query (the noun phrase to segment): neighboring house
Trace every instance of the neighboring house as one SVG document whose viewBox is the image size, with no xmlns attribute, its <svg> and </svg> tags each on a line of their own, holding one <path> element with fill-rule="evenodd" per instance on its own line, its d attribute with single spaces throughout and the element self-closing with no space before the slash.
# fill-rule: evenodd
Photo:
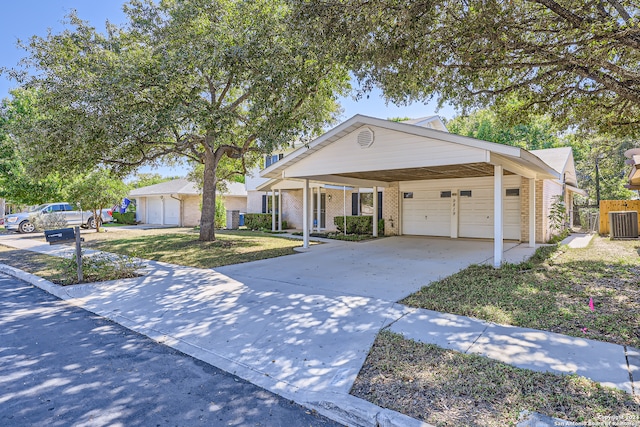
<svg viewBox="0 0 640 427">
<path fill-rule="evenodd" d="M 132 190 L 128 198 L 136 199 L 136 221 L 140 223 L 191 227 L 200 225 L 201 213 L 201 191 L 196 184 L 185 178 L 182 178 Z M 244 213 L 246 209 L 246 191 L 243 184 L 230 182 L 227 186 L 228 190 L 218 196 L 223 198 L 226 210 L 239 210 Z"/>
<path fill-rule="evenodd" d="M 503 239 L 527 242 L 532 246 L 537 242 L 546 242 L 551 236 L 548 214 L 554 195 L 563 195 L 565 201 L 570 202 L 574 193 L 585 193 L 578 189 L 571 148 L 529 151 L 523 149 L 448 133 L 439 119 L 429 118 L 398 122 L 356 115 L 308 144 L 280 158 L 260 172 L 261 180 L 251 179 L 256 191 L 266 197 L 267 211 L 273 205 L 291 227 L 302 229 L 306 238 L 310 229 L 335 230 L 334 217 L 344 215 L 371 215 L 385 220 L 384 235 L 418 235 L 457 238 L 489 238 L 495 241 L 494 259 L 497 264 L 501 263 Z M 249 193 L 249 212 L 256 212 L 258 205 Z M 260 210 L 264 210 L 264 202 L 260 201 Z"/>
<path fill-rule="evenodd" d="M 640 190 L 640 148 L 636 148 L 628 150 L 623 154 L 627 157 L 626 163 L 632 167 L 628 176 L 629 184 L 625 185 L 625 187 L 631 190 Z"/>
</svg>

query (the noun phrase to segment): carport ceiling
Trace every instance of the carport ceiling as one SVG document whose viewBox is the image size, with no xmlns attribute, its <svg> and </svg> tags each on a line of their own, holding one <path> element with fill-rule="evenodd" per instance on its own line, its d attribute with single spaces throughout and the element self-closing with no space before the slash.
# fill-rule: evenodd
<svg viewBox="0 0 640 427">
<path fill-rule="evenodd" d="M 442 179 L 493 176 L 494 172 L 494 165 L 486 163 L 469 163 L 471 164 L 450 165 L 429 167 L 411 168 L 392 170 L 371 171 L 348 173 L 340 173 L 334 175 L 345 177 L 388 182 L 403 181 Z M 504 175 L 512 175 L 513 173 L 505 170 Z"/>
</svg>

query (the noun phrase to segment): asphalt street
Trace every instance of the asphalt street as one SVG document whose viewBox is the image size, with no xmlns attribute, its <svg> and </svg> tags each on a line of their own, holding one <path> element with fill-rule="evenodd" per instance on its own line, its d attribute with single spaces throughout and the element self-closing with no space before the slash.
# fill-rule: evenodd
<svg viewBox="0 0 640 427">
<path fill-rule="evenodd" d="M 0 425 L 5 426 L 200 426 L 335 426 L 339 424 L 219 369 L 149 339 L 112 322 L 76 307 L 22 281 L 0 274 Z"/>
</svg>

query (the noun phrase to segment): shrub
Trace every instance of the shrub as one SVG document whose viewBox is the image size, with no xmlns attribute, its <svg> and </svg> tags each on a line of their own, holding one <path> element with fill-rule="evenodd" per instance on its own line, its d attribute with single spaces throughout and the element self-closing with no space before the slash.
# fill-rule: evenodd
<svg viewBox="0 0 640 427">
<path fill-rule="evenodd" d="M 346 216 L 346 234 L 372 234 L 372 216 Z M 344 216 L 334 217 L 334 224 L 340 232 L 344 232 Z M 380 219 L 378 222 L 378 235 L 384 235 L 384 219 Z"/>
<path fill-rule="evenodd" d="M 221 197 L 216 197 L 215 202 L 215 214 L 214 227 L 217 229 L 223 229 L 226 225 L 226 211 L 223 198 Z"/>
<path fill-rule="evenodd" d="M 29 220 L 34 226 L 36 231 L 41 232 L 45 230 L 51 230 L 63 228 L 67 227 L 67 222 L 63 214 L 57 213 L 39 213 L 34 215 L 30 215 Z"/>
<path fill-rule="evenodd" d="M 137 270 L 144 267 L 142 263 L 131 257 L 126 255 L 119 255 L 100 253 L 93 255 L 86 255 L 82 252 L 82 259 L 83 277 L 85 283 L 96 282 L 138 277 Z M 74 255 L 72 258 L 60 260 L 59 268 L 61 272 L 56 281 L 61 284 L 66 285 L 78 283 L 77 278 L 77 263 Z"/>
<path fill-rule="evenodd" d="M 135 213 L 133 212 L 126 212 L 123 214 L 113 211 L 112 215 L 115 221 L 119 224 L 135 225 L 136 224 Z"/>
<path fill-rule="evenodd" d="M 245 221 L 245 225 L 249 230 L 272 229 L 272 213 L 251 213 L 244 215 Z M 283 229 L 288 228 L 286 222 L 287 221 L 283 221 Z M 276 215 L 276 223 L 278 220 L 278 215 Z"/>
</svg>

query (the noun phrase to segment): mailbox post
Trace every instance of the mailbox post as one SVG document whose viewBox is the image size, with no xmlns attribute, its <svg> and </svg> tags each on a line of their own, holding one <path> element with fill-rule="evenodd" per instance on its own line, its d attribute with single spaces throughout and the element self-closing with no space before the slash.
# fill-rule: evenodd
<svg viewBox="0 0 640 427">
<path fill-rule="evenodd" d="M 80 226 L 75 226 L 77 227 L 52 230 L 46 230 L 44 231 L 46 241 L 51 245 L 67 243 L 75 240 L 76 248 L 77 276 L 80 284 L 83 280 L 82 260 L 81 247 L 81 242 L 85 240 L 80 235 Z"/>
</svg>

